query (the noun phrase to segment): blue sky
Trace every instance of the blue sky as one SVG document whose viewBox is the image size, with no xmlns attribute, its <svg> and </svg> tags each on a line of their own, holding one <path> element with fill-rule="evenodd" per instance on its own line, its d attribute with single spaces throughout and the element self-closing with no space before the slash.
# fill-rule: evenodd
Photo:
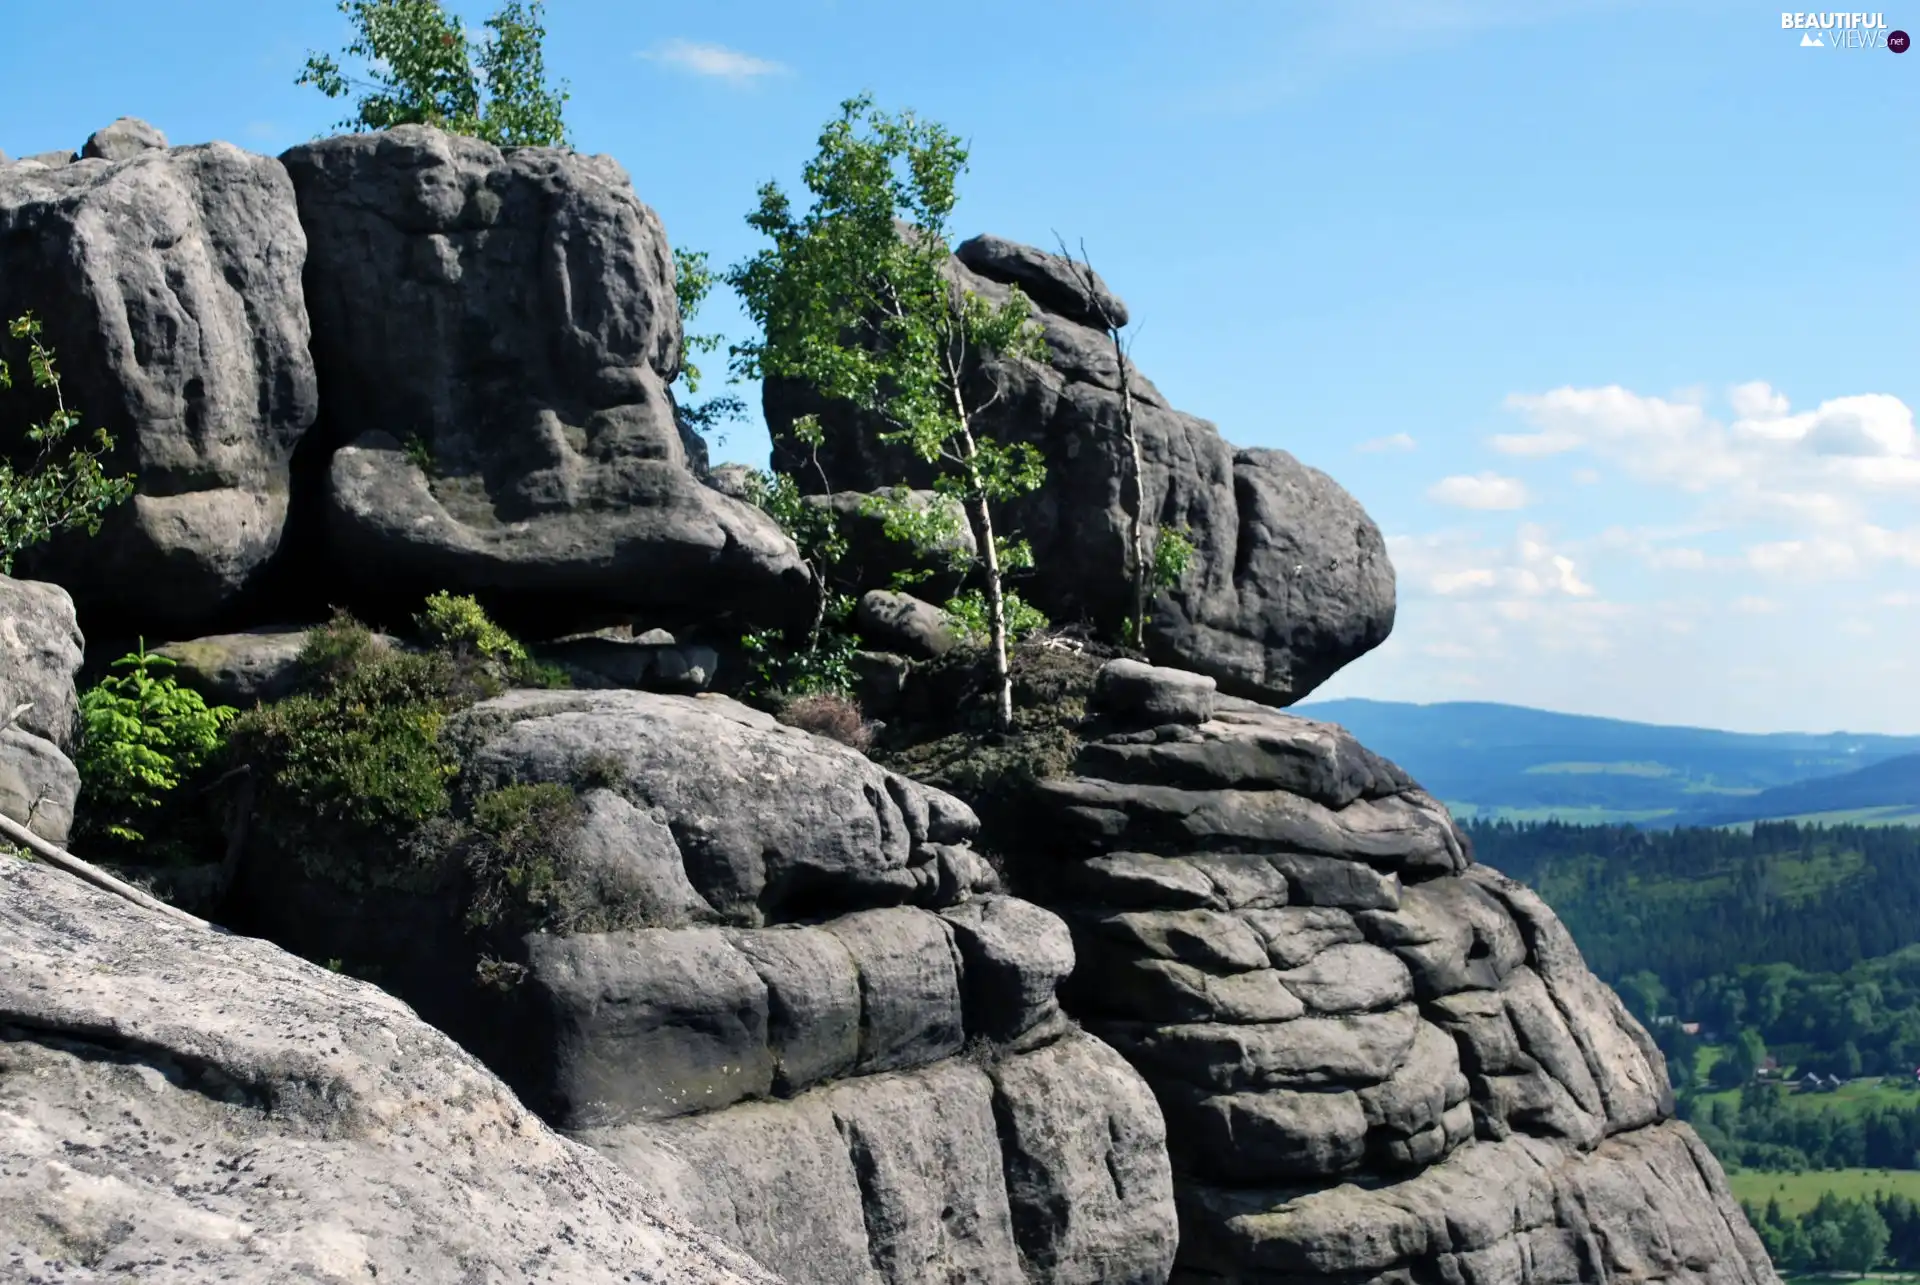
<svg viewBox="0 0 1920 1285">
<path fill-rule="evenodd" d="M 977 0 L 963 8 L 842 0 L 667 5 L 551 0 L 549 67 L 570 82 L 577 145 L 620 158 L 675 240 L 731 261 L 755 247 L 742 219 L 763 179 L 792 183 L 838 100 L 861 89 L 946 122 L 974 145 L 957 226 L 1050 245 L 1055 231 L 1085 244 L 1136 318 L 1135 359 L 1179 407 L 1214 420 L 1235 443 L 1286 448 L 1351 489 L 1388 534 L 1402 588 L 1395 637 L 1322 688 L 1322 696 L 1497 700 L 1638 719 L 1738 728 L 1920 732 L 1920 164 L 1920 52 L 1804 47 L 1772 7 L 1701 0 L 1355 0 L 1349 3 Z M 14 155 L 70 145 L 121 113 L 146 116 L 180 144 L 222 137 L 268 153 L 328 130 L 340 107 L 291 83 L 307 50 L 344 46 L 345 22 L 325 0 L 68 0 L 8 26 L 0 51 L 0 148 Z M 723 455 L 760 462 L 765 433 L 737 426 Z M 1920 34 L 1920 0 L 1886 20 Z M 477 23 L 491 3 L 452 5 Z M 710 320 L 739 327 L 723 300 Z"/>
</svg>

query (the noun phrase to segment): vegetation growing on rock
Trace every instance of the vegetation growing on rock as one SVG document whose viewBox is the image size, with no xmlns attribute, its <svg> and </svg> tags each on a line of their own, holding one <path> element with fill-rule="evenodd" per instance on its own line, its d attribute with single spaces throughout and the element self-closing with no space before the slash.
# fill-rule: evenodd
<svg viewBox="0 0 1920 1285">
<path fill-rule="evenodd" d="M 80 696 L 82 732 L 76 763 L 83 784 L 79 802 L 82 835 L 138 844 L 147 837 L 135 826 L 162 809 L 172 793 L 210 761 L 220 748 L 224 726 L 237 714 L 233 706 L 208 706 L 198 693 L 180 686 L 166 671 L 176 662 L 146 650 L 143 641 L 136 651 L 112 662 L 112 673 Z"/>
<path fill-rule="evenodd" d="M 996 720 L 1003 731 L 1013 726 L 1012 693 L 1007 652 L 1013 626 L 1035 620 L 1021 611 L 1005 577 L 1032 566 L 1031 546 L 996 530 L 993 505 L 1039 488 L 1045 476 L 1040 454 L 1029 443 L 1002 444 L 984 432 L 978 418 L 1001 394 L 975 388 L 970 364 L 981 354 L 1043 363 L 1048 358 L 1027 298 L 1016 286 L 998 305 L 955 285 L 945 270 L 950 253 L 947 227 L 968 153 L 957 137 L 936 123 L 878 111 L 869 97 L 856 97 L 823 131 L 805 180 L 816 202 L 796 220 L 788 197 L 774 184 L 764 186 L 750 224 L 774 243 L 727 274 L 761 331 L 761 338 L 734 348 L 736 372 L 742 377 L 798 380 L 876 421 L 878 442 L 907 449 L 935 471 L 935 489 L 962 504 L 979 552 L 978 616 L 982 617 L 999 687 Z M 794 431 L 818 445 L 819 420 L 803 418 Z M 923 527 L 929 511 L 909 509 L 901 518 Z"/>
<path fill-rule="evenodd" d="M 311 53 L 296 84 L 313 86 L 330 98 L 355 98 L 355 112 L 336 127 L 353 131 L 383 129 L 405 124 L 429 125 L 483 139 L 498 146 L 561 146 L 568 140 L 561 110 L 569 95 L 564 85 L 549 85 L 544 67 L 542 3 L 507 0 L 484 25 L 491 34 L 475 43 L 457 15 L 447 12 L 437 0 L 340 0 L 338 10 L 350 19 L 357 36 L 344 53 L 366 64 L 365 79 L 349 74 L 331 54 Z"/>
<path fill-rule="evenodd" d="M 107 510 L 132 496 L 134 482 L 130 476 L 108 478 L 103 462 L 115 441 L 103 428 L 89 435 L 90 446 L 74 446 L 64 460 L 56 452 L 83 421 L 81 413 L 65 404 L 53 351 L 40 340 L 41 323 L 29 312 L 7 323 L 7 335 L 25 344 L 26 381 L 22 386 L 8 361 L 0 357 L 0 393 L 35 396 L 52 405 L 42 418 L 29 419 L 17 432 L 9 425 L 0 447 L 0 574 L 11 574 L 16 555 L 68 529 L 97 533 Z"/>
</svg>

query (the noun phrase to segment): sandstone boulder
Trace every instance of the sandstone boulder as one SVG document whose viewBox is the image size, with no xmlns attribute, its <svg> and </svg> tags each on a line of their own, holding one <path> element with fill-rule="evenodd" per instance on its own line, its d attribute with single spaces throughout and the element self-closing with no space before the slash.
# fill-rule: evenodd
<svg viewBox="0 0 1920 1285">
<path fill-rule="evenodd" d="M 500 149 L 419 125 L 304 144 L 284 154 L 309 244 L 308 295 L 331 459 L 326 497 L 329 565 L 363 594 L 476 589 L 539 603 L 543 625 L 562 613 L 696 607 L 704 614 L 777 615 L 806 582 L 798 552 L 765 514 L 704 484 L 690 463 L 667 387 L 679 369 L 681 338 L 669 248 L 659 218 L 635 196 L 627 173 L 609 158 L 544 148 Z"/>
<path fill-rule="evenodd" d="M 70 756 L 78 737 L 78 697 L 74 681 L 82 663 L 83 641 L 70 596 L 58 586 L 0 576 L 0 811 L 53 843 L 64 843 L 72 824 L 80 782 Z"/>
<path fill-rule="evenodd" d="M 898 1285 L 927 1280 L 1162 1283 L 1167 1279 L 1176 1233 L 1164 1120 L 1145 1082 L 1121 1057 L 1062 1017 L 1056 990 L 1075 962 L 1068 927 L 1046 909 L 996 892 L 994 871 L 968 846 L 980 823 L 958 800 L 886 771 L 855 751 L 719 697 L 608 691 L 512 691 L 453 716 L 443 734 L 460 752 L 465 790 L 558 784 L 576 792 L 581 811 L 553 859 L 568 920 L 518 937 L 462 933 L 457 905 L 348 896 L 318 884 L 267 840 L 251 845 L 241 874 L 247 926 L 317 957 L 353 957 L 383 968 L 383 981 L 486 1060 L 548 1121 L 604 1151 L 671 1209 L 801 1283 Z M 1249 930 L 1250 963 L 1266 961 Z"/>
<path fill-rule="evenodd" d="M 110 466 L 138 478 L 133 500 L 110 511 L 99 537 L 74 532 L 21 560 L 26 572 L 67 586 L 83 614 L 151 631 L 206 623 L 255 582 L 280 544 L 289 506 L 289 467 L 294 448 L 315 419 L 318 401 L 301 275 L 308 248 L 286 172 L 278 162 L 223 143 L 167 149 L 125 120 L 96 136 L 102 157 L 52 169 L 17 164 L 0 173 L 0 316 L 34 310 L 59 361 L 66 403 L 117 439 Z"/>
<path fill-rule="evenodd" d="M 1531 890 L 1477 865 L 1450 817 L 1395 766 L 1365 751 L 1343 729 L 1230 700 L 1198 722 L 1099 734 L 1079 751 L 1072 776 L 1040 782 L 1022 833 L 986 837 L 1075 931 L 1077 961 L 1062 1002 L 1144 1074 L 1165 1112 L 1182 1231 L 1175 1281 L 1561 1282 L 1626 1276 L 1775 1285 L 1776 1279 L 1709 1152 L 1673 1112 L 1664 1064 L 1644 1030 L 1589 972 L 1562 924 Z M 1122 672 L 1145 689 L 1154 671 L 1136 665 Z"/>
<path fill-rule="evenodd" d="M 1185 531 L 1196 548 L 1178 585 L 1155 592 L 1144 643 L 1154 659 L 1213 677 L 1225 692 L 1284 704 L 1301 699 L 1346 663 L 1379 645 L 1390 633 L 1395 609 L 1394 573 L 1378 528 L 1345 490 L 1282 450 L 1234 449 L 1211 424 L 1175 410 L 1145 377 L 1128 365 L 1129 380 L 1143 463 L 1145 524 L 1150 542 L 1162 532 Z M 1040 250 L 985 236 L 961 245 L 950 269 L 958 283 L 993 301 L 1016 285 L 1032 297 L 1051 357 L 1049 365 L 1007 361 L 977 372 L 982 391 L 997 385 L 1003 394 L 987 415 L 986 430 L 1000 440 L 1032 443 L 1046 459 L 1047 482 L 1039 491 L 1006 504 L 1001 522 L 1031 541 L 1038 566 L 1020 590 L 1056 621 L 1086 619 L 1115 634 L 1130 614 L 1129 454 L 1123 441 L 1120 367 L 1094 305 L 1126 312 L 1101 282 L 1091 296 L 1064 260 Z M 926 467 L 900 449 L 888 447 L 809 391 L 777 380 L 766 385 L 763 401 L 779 464 L 809 490 L 823 485 L 855 491 L 929 483 Z M 806 413 L 822 413 L 829 437 L 817 460 L 792 443 L 785 430 Z"/>
<path fill-rule="evenodd" d="M 469 1055 L 384 991 L 300 960 L 256 939 L 212 933 L 158 918 L 47 866 L 0 856 L 0 1161 L 0 1258 L 10 1279 L 337 1280 L 656 1282 L 660 1285 L 771 1285 L 777 1279 L 742 1253 L 688 1227 L 609 1159 L 549 1131 Z"/>
</svg>

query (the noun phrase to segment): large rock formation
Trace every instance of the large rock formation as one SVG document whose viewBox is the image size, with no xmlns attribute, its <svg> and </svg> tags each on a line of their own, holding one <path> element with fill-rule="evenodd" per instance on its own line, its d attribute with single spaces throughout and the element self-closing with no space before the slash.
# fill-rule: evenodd
<svg viewBox="0 0 1920 1285">
<path fill-rule="evenodd" d="M 662 1285 L 774 1285 L 775 1278 L 740 1253 L 686 1227 L 604 1157 L 546 1128 L 471 1057 L 385 992 L 291 957 L 267 943 L 167 922 L 47 866 L 0 855 L 0 1274 L 9 1280 L 273 1281 L 652 1282 Z"/>
<path fill-rule="evenodd" d="M 1154 658 L 1215 677 L 1226 691 L 1283 705 L 1302 698 L 1342 666 L 1386 639 L 1394 616 L 1394 575 L 1381 535 L 1359 505 L 1333 480 L 1283 451 L 1235 449 L 1207 422 L 1175 410 L 1145 376 L 1128 365 L 1135 425 L 1143 457 L 1145 518 L 1149 547 L 1160 531 L 1186 530 L 1197 549 L 1179 586 L 1156 592 L 1145 643 Z M 1097 280 L 1098 301 L 1088 296 L 1063 259 L 990 236 L 963 243 L 950 267 L 958 283 L 992 301 L 1003 299 L 1012 283 L 1031 294 L 1051 357 L 1050 365 L 1002 361 L 976 373 L 983 389 L 994 382 L 1004 391 L 983 422 L 998 440 L 1031 442 L 1046 458 L 1045 487 L 1006 506 L 1005 523 L 1032 542 L 1038 565 L 1021 590 L 1057 620 L 1088 619 L 1114 634 L 1129 614 L 1129 455 L 1123 437 L 1119 366 L 1095 304 L 1126 310 Z M 926 485 L 925 467 L 796 386 L 770 382 L 763 400 L 780 461 L 806 489 L 821 487 L 821 473 L 838 490 L 869 491 L 898 482 Z M 798 414 L 823 412 L 830 433 L 817 470 L 794 454 L 786 432 Z"/>
<path fill-rule="evenodd" d="M 67 586 L 83 611 L 152 631 L 204 622 L 254 580 L 280 543 L 288 511 L 290 458 L 316 414 L 317 394 L 301 281 L 306 245 L 287 175 L 279 163 L 223 143 L 169 149 L 150 126 L 122 120 L 88 141 L 88 158 L 58 167 L 18 164 L 0 168 L 0 318 L 33 310 L 57 356 L 66 404 L 81 411 L 87 431 L 103 426 L 118 440 L 111 464 L 138 477 L 132 502 L 111 512 L 99 537 L 71 536 L 21 562 L 24 570 Z M 47 407 L 18 392 L 0 406 L 0 419 L 40 418 Z"/>
<path fill-rule="evenodd" d="M 51 842 L 64 843 L 71 827 L 80 781 L 70 756 L 78 731 L 78 699 L 73 680 L 82 663 L 84 642 L 70 597 L 57 586 L 0 576 L 0 811 Z"/>
<path fill-rule="evenodd" d="M 322 390 L 322 429 L 332 454 L 326 494 L 328 561 L 364 594 L 440 589 L 538 597 L 548 614 L 591 606 L 653 611 L 696 606 L 707 615 L 747 606 L 762 614 L 805 580 L 798 554 L 768 517 L 701 484 L 691 468 L 667 387 L 679 368 L 681 337 L 668 244 L 657 215 L 635 197 L 627 174 L 610 158 L 536 147 L 503 152 L 480 141 L 410 126 L 305 144 L 284 154 L 309 244 L 307 292 Z"/>
<path fill-rule="evenodd" d="M 1164 1282 L 1173 1253 L 1174 1217 L 1162 1115 L 1136 1071 L 1062 1016 L 1054 990 L 1074 964 L 1067 928 L 1047 911 L 995 892 L 995 874 L 968 846 L 978 822 L 958 801 L 883 770 L 858 753 L 723 699 L 622 692 L 519 692 L 481 703 L 454 718 L 444 735 L 462 749 L 462 787 L 474 793 L 543 784 L 577 791 L 580 812 L 554 860 L 560 921 L 553 929 L 491 944 L 501 958 L 477 961 L 458 906 L 388 895 L 344 899 L 303 876 L 299 856 L 256 845 L 243 876 L 249 923 L 308 955 L 371 961 L 388 984 L 490 1062 L 549 1121 L 607 1153 L 689 1219 L 808 1285 L 903 1285 L 921 1281 L 1105 1283 Z"/>
<path fill-rule="evenodd" d="M 1046 839 L 1014 850 L 1073 929 L 1079 962 L 1066 997 L 1071 1010 L 1144 1072 L 1166 1114 L 1181 1216 L 1180 1280 L 1194 1282 L 1463 1280 L 1548 1282 L 1646 1277 L 1772 1284 L 1776 1278 L 1713 1158 L 1686 1125 L 1671 1120 L 1672 1098 L 1660 1052 L 1618 999 L 1589 973 L 1564 928 L 1536 894 L 1471 860 L 1466 843 L 1442 807 L 1341 729 L 1196 690 L 1193 677 L 1115 661 L 1095 691 L 1104 732 L 1084 744 L 1073 776 L 1039 784 L 1031 833 Z"/>
</svg>

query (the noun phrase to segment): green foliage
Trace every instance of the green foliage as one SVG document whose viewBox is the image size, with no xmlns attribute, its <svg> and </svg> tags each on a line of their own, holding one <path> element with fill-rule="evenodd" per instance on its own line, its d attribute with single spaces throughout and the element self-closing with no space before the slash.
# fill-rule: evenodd
<svg viewBox="0 0 1920 1285">
<path fill-rule="evenodd" d="M 851 626 L 855 604 L 850 595 L 831 593 L 824 598 L 824 609 L 809 636 L 796 643 L 781 630 L 756 631 L 743 636 L 742 643 L 756 674 L 755 694 L 767 700 L 827 693 L 845 695 L 852 691 L 856 680 L 852 662 L 861 642 Z"/>
<path fill-rule="evenodd" d="M 41 422 L 29 422 L 21 433 L 25 447 L 0 442 L 0 574 L 11 574 L 15 556 L 65 530 L 78 529 L 97 535 L 106 510 L 133 495 L 133 477 L 108 478 L 103 461 L 115 444 L 103 428 L 90 435 L 91 447 L 74 446 L 63 460 L 55 457 L 60 446 L 83 422 L 79 412 L 65 405 L 53 352 L 40 340 L 41 323 L 29 312 L 7 323 L 8 336 L 25 342 L 29 387 L 42 399 L 51 401 L 52 409 Z M 12 366 L 0 358 L 0 393 L 17 388 Z"/>
<path fill-rule="evenodd" d="M 145 651 L 143 640 L 135 651 L 112 662 L 113 672 L 80 696 L 82 737 L 76 763 L 82 782 L 81 810 L 87 830 L 132 844 L 146 839 L 134 823 L 161 808 L 169 795 L 211 759 L 221 745 L 222 729 L 237 713 L 231 706 L 208 707 L 201 696 L 162 672 L 175 664 L 168 658 Z"/>
<path fill-rule="evenodd" d="M 722 423 L 744 419 L 746 404 L 737 394 L 721 394 L 696 403 L 691 399 L 699 390 L 704 375 L 695 358 L 718 350 L 725 338 L 716 332 L 697 332 L 694 327 L 699 310 L 719 280 L 709 266 L 709 257 L 706 251 L 691 251 L 676 247 L 673 252 L 676 271 L 676 294 L 683 335 L 682 352 L 676 400 L 682 418 L 699 432 L 713 435 Z"/>
<path fill-rule="evenodd" d="M 489 618 L 475 598 L 441 591 L 429 596 L 422 611 L 415 616 L 415 625 L 429 645 L 469 651 L 484 658 L 503 661 L 523 661 L 528 658 L 525 648 Z"/>
<path fill-rule="evenodd" d="M 508 0 L 484 24 L 490 34 L 475 43 L 458 16 L 447 12 L 437 0 L 338 0 L 357 35 L 345 54 L 366 64 L 366 78 L 350 77 L 333 56 L 311 52 L 296 84 L 313 86 L 330 98 L 356 97 L 355 114 L 337 123 L 344 130 L 377 130 L 410 123 L 432 125 L 502 146 L 564 146 L 568 141 L 562 114 L 568 91 L 547 82 L 543 53 L 543 3 Z"/>
<path fill-rule="evenodd" d="M 425 474 L 432 476 L 435 471 L 435 461 L 431 445 L 426 439 L 417 434 L 409 435 L 404 445 L 404 456 Z"/>
<path fill-rule="evenodd" d="M 990 640 L 989 611 L 983 591 L 973 588 L 951 598 L 942 606 L 963 641 L 983 645 Z M 1019 597 L 1015 591 L 1007 590 L 1004 596 L 1005 626 L 1009 641 L 1016 643 L 1047 627 L 1049 622 L 1045 615 Z"/>
<path fill-rule="evenodd" d="M 467 820 L 467 841 L 463 846 L 463 863 L 471 881 L 467 913 L 468 926 L 489 927 L 510 924 L 517 927 L 551 924 L 564 909 L 566 846 L 582 815 L 577 795 L 564 784 L 544 783 L 513 783 L 480 794 L 473 800 Z"/>
<path fill-rule="evenodd" d="M 890 116 L 865 95 L 843 102 L 840 117 L 827 125 L 803 176 L 814 205 L 800 218 L 777 184 L 765 184 L 748 222 L 773 244 L 726 274 L 760 328 L 760 339 L 732 348 L 737 377 L 796 379 L 875 425 L 881 443 L 905 446 L 936 469 L 935 489 L 961 502 L 975 530 L 1003 692 L 1001 723 L 1009 722 L 1006 643 L 997 618 L 1003 575 L 990 506 L 1038 488 L 1044 476 L 1043 458 L 1030 443 L 1001 444 L 980 432 L 976 417 L 999 393 L 980 398 L 972 384 L 980 357 L 1046 361 L 1048 353 L 1026 296 L 1016 288 L 997 306 L 950 281 L 948 225 L 968 153 L 954 134 L 909 112 Z M 818 425 L 795 426 L 803 441 Z"/>
<path fill-rule="evenodd" d="M 831 509 L 807 500 L 790 474 L 755 471 L 747 475 L 747 496 L 791 538 L 807 564 L 816 592 L 816 608 L 809 626 L 796 638 L 794 629 L 757 631 L 743 636 L 742 643 L 754 667 L 756 693 L 764 698 L 850 692 L 854 684 L 853 659 L 860 642 L 851 625 L 855 600 L 829 588 L 830 569 L 845 556 L 848 544 Z"/>
<path fill-rule="evenodd" d="M 1157 534 L 1152 552 L 1153 580 L 1157 586 L 1170 589 L 1178 586 L 1186 575 L 1195 551 L 1188 528 L 1162 528 Z"/>
</svg>

